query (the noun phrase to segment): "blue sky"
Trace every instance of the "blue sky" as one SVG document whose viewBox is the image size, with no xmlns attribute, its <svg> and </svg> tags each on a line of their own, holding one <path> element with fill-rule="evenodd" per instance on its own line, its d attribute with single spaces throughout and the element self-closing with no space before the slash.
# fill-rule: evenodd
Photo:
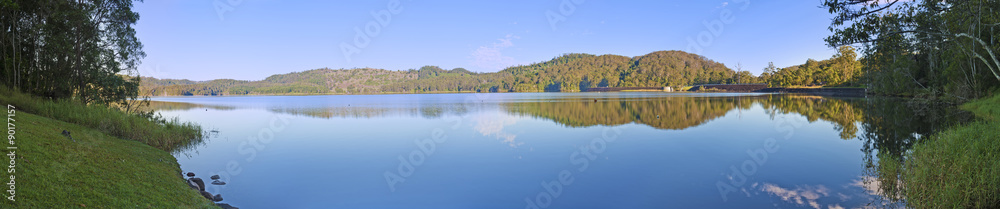
<svg viewBox="0 0 1000 209">
<path fill-rule="evenodd" d="M 747 70 L 759 74 L 769 61 L 780 67 L 800 64 L 811 58 L 819 60 L 830 58 L 836 51 L 824 45 L 823 38 L 830 34 L 827 29 L 832 16 L 819 6 L 820 0 L 792 1 L 730 0 L 686 1 L 533 0 L 481 1 L 432 1 L 408 0 L 328 1 L 226 0 L 169 0 L 138 3 L 135 8 L 142 16 L 135 27 L 147 55 L 138 71 L 145 76 L 199 80 L 230 78 L 245 80 L 259 80 L 271 75 L 326 67 L 335 69 L 368 67 L 395 70 L 415 69 L 425 65 L 435 65 L 447 69 L 460 67 L 479 72 L 494 72 L 508 66 L 546 61 L 565 53 L 615 54 L 629 56 L 638 56 L 661 50 L 697 51 L 706 57 L 734 68 L 739 63 Z M 359 29 L 365 38 L 356 43 L 358 35 L 355 28 Z M 354 48 L 345 53 L 343 44 Z"/>
</svg>

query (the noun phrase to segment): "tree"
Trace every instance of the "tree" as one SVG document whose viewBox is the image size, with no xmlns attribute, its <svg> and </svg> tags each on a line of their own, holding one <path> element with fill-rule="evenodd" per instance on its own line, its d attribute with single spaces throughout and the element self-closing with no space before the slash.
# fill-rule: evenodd
<svg viewBox="0 0 1000 209">
<path fill-rule="evenodd" d="M 838 53 L 831 58 L 831 63 L 828 70 L 824 70 L 827 72 L 827 77 L 834 78 L 834 80 L 831 80 L 831 84 L 836 85 L 841 85 L 851 83 L 857 83 L 856 78 L 860 76 L 861 64 L 857 59 L 857 55 L 855 52 L 853 47 L 844 45 L 838 48 Z"/>
<path fill-rule="evenodd" d="M 836 16 L 831 24 L 830 29 L 834 34 L 826 38 L 826 43 L 832 47 L 847 45 L 861 45 L 864 53 L 863 80 L 873 90 L 890 94 L 913 93 L 915 89 L 963 98 L 967 96 L 978 97 L 984 90 L 997 85 L 1000 80 L 1000 60 L 996 57 L 1000 47 L 1000 36 L 995 31 L 1000 22 L 1000 14 L 995 9 L 1000 7 L 1000 0 L 958 1 L 930 0 L 825 0 L 823 6 Z"/>
<path fill-rule="evenodd" d="M 0 41 L 4 47 L 0 51 L 3 69 L 0 73 L 5 79 L 3 85 L 19 89 L 27 92 L 52 98 L 76 98 L 84 103 L 114 104 L 127 105 L 129 99 L 135 99 L 138 94 L 139 79 L 135 76 L 122 76 L 134 73 L 140 61 L 145 55 L 132 27 L 140 16 L 131 10 L 133 0 L 82 0 L 78 1 L 60 0 L 43 1 L 29 0 L 2 0 L 0 4 L 1 10 L 0 17 L 3 27 L 0 31 Z"/>
</svg>

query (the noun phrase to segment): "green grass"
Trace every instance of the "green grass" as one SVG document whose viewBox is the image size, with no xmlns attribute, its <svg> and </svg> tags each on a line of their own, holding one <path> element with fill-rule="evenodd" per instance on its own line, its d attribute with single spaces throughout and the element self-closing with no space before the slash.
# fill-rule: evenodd
<svg viewBox="0 0 1000 209">
<path fill-rule="evenodd" d="M 121 139 L 84 126 L 69 123 L 18 111 L 15 115 L 17 156 L 16 163 L 16 202 L 0 200 L 0 208 L 214 208 L 215 205 L 184 184 L 177 160 L 167 152 L 147 145 L 137 141 Z M 60 134 L 64 130 L 70 131 L 74 141 Z M 1 180 L 8 183 L 9 178 L 5 176 Z M 2 166 L 7 167 L 6 159 Z"/>
<path fill-rule="evenodd" d="M 904 194 L 910 207 L 919 208 L 1000 208 L 1000 93 L 991 97 L 982 99 L 965 104 L 961 107 L 979 116 L 980 120 L 938 133 L 917 144 L 906 157 L 905 170 L 902 174 L 905 186 Z"/>
<path fill-rule="evenodd" d="M 11 90 L 0 86 L 0 103 L 14 105 L 17 110 L 76 124 L 95 129 L 116 137 L 138 141 L 163 150 L 168 151 L 187 146 L 200 142 L 202 134 L 200 126 L 190 123 L 181 123 L 177 119 L 171 120 L 153 121 L 149 119 L 132 114 L 128 114 L 113 108 L 97 105 L 83 105 L 79 102 L 71 100 L 51 101 Z"/>
<path fill-rule="evenodd" d="M 978 117 L 989 120 L 1000 120 L 1000 92 L 994 96 L 970 102 L 962 105 L 962 109 L 964 109 L 973 113 Z"/>
</svg>

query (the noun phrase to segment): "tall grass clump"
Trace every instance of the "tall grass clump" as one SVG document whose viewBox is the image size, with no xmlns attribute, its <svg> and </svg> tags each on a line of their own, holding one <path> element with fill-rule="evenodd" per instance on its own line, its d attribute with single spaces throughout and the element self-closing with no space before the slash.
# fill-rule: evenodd
<svg viewBox="0 0 1000 209">
<path fill-rule="evenodd" d="M 25 111 L 30 113 L 92 128 L 116 137 L 138 141 L 165 151 L 170 151 L 202 141 L 202 130 L 199 125 L 188 122 L 181 122 L 177 119 L 167 120 L 158 115 L 126 113 L 118 109 L 102 105 L 86 105 L 74 100 L 49 100 L 15 91 L 5 87 L 0 87 L 0 102 L 13 105 L 20 111 Z"/>
<path fill-rule="evenodd" d="M 905 194 L 908 206 L 916 208 L 1000 208 L 1000 93 L 989 98 L 981 99 L 961 106 L 979 116 L 980 120 L 935 134 L 923 142 L 917 144 L 907 156 L 907 160 L 902 177 L 905 183 Z"/>
</svg>

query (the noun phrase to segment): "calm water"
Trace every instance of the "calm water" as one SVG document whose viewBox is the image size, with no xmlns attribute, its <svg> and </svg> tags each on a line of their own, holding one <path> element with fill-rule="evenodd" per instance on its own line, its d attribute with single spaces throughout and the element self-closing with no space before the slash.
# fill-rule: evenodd
<svg viewBox="0 0 1000 209">
<path fill-rule="evenodd" d="M 164 115 L 202 124 L 212 135 L 203 143 L 175 153 L 183 170 L 204 177 L 219 173 L 229 185 L 208 187 L 210 192 L 222 194 L 227 203 L 246 208 L 775 208 L 855 208 L 877 203 L 878 180 L 866 175 L 876 149 L 902 153 L 922 136 L 940 128 L 957 113 L 941 112 L 929 107 L 916 108 L 895 100 L 747 94 L 594 93 L 507 93 L 503 94 L 442 94 L 402 95 L 211 97 L 159 97 L 154 104 Z"/>
</svg>

